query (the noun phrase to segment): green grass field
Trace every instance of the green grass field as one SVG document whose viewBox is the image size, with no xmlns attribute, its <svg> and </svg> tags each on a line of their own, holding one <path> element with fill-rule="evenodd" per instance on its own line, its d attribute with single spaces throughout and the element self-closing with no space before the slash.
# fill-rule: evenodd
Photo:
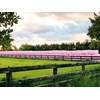
<svg viewBox="0 0 100 100">
<path fill-rule="evenodd" d="M 18 67 L 23 66 L 29 66 L 40 65 L 57 64 L 61 64 L 72 63 L 81 62 L 79 61 L 70 61 L 56 60 L 39 60 L 29 59 L 15 58 L 0 58 L 0 68 L 1 68 L 9 66 L 13 67 L 20 66 Z M 20 79 L 25 78 L 38 77 L 48 75 L 52 75 L 53 72 L 52 69 L 47 69 L 45 70 L 37 70 L 31 71 L 17 72 L 13 73 L 13 79 Z M 72 72 L 77 71 L 81 71 L 81 66 L 74 66 L 76 67 L 61 68 L 58 69 L 58 74 Z M 87 69 L 100 68 L 100 64 L 97 64 L 93 65 L 87 65 L 86 68 Z M 5 74 L 0 74 L 0 80 L 5 80 Z"/>
<path fill-rule="evenodd" d="M 41 65 L 54 64 L 62 64 L 71 63 L 80 62 L 78 61 L 70 61 L 56 60 L 39 60 L 35 59 L 37 60 L 33 59 L 29 59 L 19 58 L 0 58 L 0 68 L 9 66 L 13 67 L 20 66 L 28 66 L 37 65 Z"/>
<path fill-rule="evenodd" d="M 41 65 L 56 64 L 60 64 L 73 63 L 80 62 L 78 61 L 70 61 L 56 60 L 42 60 L 28 59 L 24 59 L 20 58 L 22 59 L 18 58 L 0 58 L 0 68 L 9 67 L 7 66 L 13 67 L 20 66 L 18 67 L 23 66 L 28 66 Z M 48 69 L 44 70 L 36 70 L 32 71 L 18 72 L 13 73 L 13 78 L 16 79 L 24 78 L 29 77 L 35 77 L 47 75 L 51 75 L 52 73 L 52 69 Z M 68 72 L 72 70 L 73 69 L 68 69 L 68 70 L 65 68 L 58 70 L 58 73 L 62 73 L 67 71 Z M 5 74 L 1 74 L 0 76 L 0 80 L 1 79 L 5 77 Z"/>
</svg>

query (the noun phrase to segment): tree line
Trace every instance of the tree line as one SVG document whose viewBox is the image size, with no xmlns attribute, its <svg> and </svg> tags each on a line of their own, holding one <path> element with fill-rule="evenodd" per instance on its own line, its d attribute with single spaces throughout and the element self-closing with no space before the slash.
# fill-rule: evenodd
<svg viewBox="0 0 100 100">
<path fill-rule="evenodd" d="M 28 50 L 32 51 L 31 50 L 33 51 L 38 50 L 36 51 L 40 50 L 38 51 L 42 50 L 40 51 L 47 50 L 100 50 L 100 41 L 96 40 L 86 40 L 83 42 L 78 42 L 74 43 L 73 41 L 73 43 L 69 43 L 55 44 L 50 44 L 36 45 L 32 45 L 25 43 L 27 44 L 22 44 L 19 49 L 20 50 L 24 50 L 22 51 Z"/>
</svg>

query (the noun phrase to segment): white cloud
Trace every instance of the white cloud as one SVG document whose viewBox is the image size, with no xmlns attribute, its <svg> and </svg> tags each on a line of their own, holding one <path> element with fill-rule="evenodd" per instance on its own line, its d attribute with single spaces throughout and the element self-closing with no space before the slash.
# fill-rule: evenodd
<svg viewBox="0 0 100 100">
<path fill-rule="evenodd" d="M 35 34 L 30 35 L 32 36 L 27 37 L 23 37 L 23 38 L 19 36 L 13 37 L 16 38 L 15 41 L 12 42 L 12 44 L 18 46 L 16 47 L 21 47 L 19 46 L 26 43 L 34 45 L 38 44 L 42 44 L 46 43 L 46 39 L 44 38 L 42 38 Z"/>
<path fill-rule="evenodd" d="M 82 42 L 87 39 L 90 39 L 90 37 L 89 37 L 84 33 L 77 33 L 79 34 L 75 34 L 75 35 L 70 37 L 69 40 L 72 41 L 77 42 L 78 41 Z"/>
<path fill-rule="evenodd" d="M 20 12 L 18 13 L 22 19 L 21 20 L 20 19 L 18 24 L 14 26 L 14 32 L 11 34 L 14 39 L 13 45 L 17 45 L 18 48 L 21 44 L 25 43 L 32 44 L 40 44 L 49 43 L 47 44 L 54 43 L 68 42 L 79 41 L 84 40 L 88 38 L 86 35 L 88 26 L 90 25 L 89 20 L 88 18 L 93 16 L 93 13 L 63 13 L 65 12 L 57 13 L 42 13 L 24 12 L 25 13 Z M 82 38 L 82 39 L 80 38 L 81 36 Z"/>
<path fill-rule="evenodd" d="M 36 15 L 44 18 L 49 17 L 51 16 L 53 19 L 58 20 L 63 20 L 68 21 L 66 20 L 70 21 L 75 20 L 73 21 L 78 21 L 83 20 L 84 21 L 88 20 L 89 17 L 93 17 L 93 13 L 89 12 L 51 12 L 47 13 L 39 12 L 41 13 L 37 12 L 39 13 L 35 13 Z"/>
</svg>

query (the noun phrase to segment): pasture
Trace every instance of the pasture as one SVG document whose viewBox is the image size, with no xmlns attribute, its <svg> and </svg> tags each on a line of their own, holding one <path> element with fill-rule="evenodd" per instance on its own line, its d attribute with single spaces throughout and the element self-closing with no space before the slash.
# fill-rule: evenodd
<svg viewBox="0 0 100 100">
<path fill-rule="evenodd" d="M 9 66 L 12 67 L 28 66 L 41 65 L 57 64 L 61 64 L 72 63 L 81 62 L 79 61 L 71 61 L 57 60 L 44 60 L 40 59 L 42 60 L 35 59 L 31 59 L 27 58 L 29 59 L 21 58 L 0 58 L 0 68 L 4 68 Z M 52 74 L 52 69 L 48 69 L 44 70 L 38 70 L 30 71 L 22 72 L 18 72 L 14 73 L 13 78 L 16 79 L 24 78 L 29 77 L 36 77 L 48 75 Z M 76 69 L 72 68 L 71 69 L 69 68 L 65 69 L 67 68 L 63 68 L 59 70 L 58 73 L 71 72 L 75 70 L 78 70 L 82 68 L 74 68 Z M 0 80 L 1 79 L 5 77 L 4 74 L 1 74 L 0 76 Z"/>
<path fill-rule="evenodd" d="M 41 60 L 37 59 L 33 59 L 27 58 L 29 59 L 21 58 L 0 58 L 0 68 L 4 68 L 8 66 L 12 67 L 16 67 L 29 66 L 29 67 L 32 66 L 42 65 L 57 64 L 66 64 L 73 63 L 71 64 L 75 63 L 86 62 L 90 62 L 88 61 L 81 61 L 77 60 L 79 61 L 62 60 L 47 60 L 39 59 Z M 52 73 L 53 69 L 44 69 L 42 70 L 43 69 L 39 70 L 26 71 L 22 72 L 14 72 L 13 75 L 13 80 L 20 79 L 30 78 L 37 77 L 52 75 Z M 70 72 L 80 71 L 82 70 L 81 66 L 76 66 L 74 67 L 59 68 L 61 69 L 58 68 L 58 70 L 57 74 L 69 73 Z M 90 65 L 86 65 L 86 70 L 97 68 L 100 68 L 100 64 L 95 64 Z M 84 82 L 83 86 L 91 86 L 91 85 L 90 83 L 92 82 L 89 83 L 89 81 L 84 80 L 83 79 L 80 83 L 83 83 L 83 81 L 85 81 Z M 0 74 L 0 80 L 5 80 L 6 77 L 5 74 Z M 96 78 L 98 79 L 92 79 L 95 80 L 92 84 L 94 83 L 97 84 L 97 81 L 100 79 Z M 91 79 L 88 80 L 92 81 Z M 86 84 L 88 83 L 88 85 L 87 85 Z M 70 87 L 70 84 L 69 85 Z M 76 85 L 77 87 L 77 84 Z"/>
<path fill-rule="evenodd" d="M 2 58 L 4 57 L 0 58 L 0 68 L 3 67 L 12 66 L 10 67 L 23 66 L 27 66 L 25 65 L 29 66 L 36 65 L 41 65 L 54 64 L 63 64 L 70 63 L 81 62 L 79 61 L 69 61 L 71 60 L 68 61 L 64 60 L 66 61 L 62 60 L 46 60 L 40 59 L 42 60 L 38 59 L 34 59 L 28 58 L 29 59 L 25 58 L 27 59 L 23 58 L 4 58 L 6 57 Z"/>
</svg>

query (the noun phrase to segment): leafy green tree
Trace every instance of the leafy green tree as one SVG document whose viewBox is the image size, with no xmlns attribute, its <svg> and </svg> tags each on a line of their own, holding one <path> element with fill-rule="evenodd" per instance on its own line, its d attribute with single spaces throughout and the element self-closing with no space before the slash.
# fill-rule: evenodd
<svg viewBox="0 0 100 100">
<path fill-rule="evenodd" d="M 68 48 L 68 44 L 62 43 L 60 46 L 61 50 L 66 50 Z"/>
<path fill-rule="evenodd" d="M 95 40 L 91 40 L 89 47 L 90 49 L 94 50 L 98 50 L 100 47 L 100 41 Z"/>
<path fill-rule="evenodd" d="M 49 50 L 49 45 L 48 44 L 45 44 L 41 45 L 41 50 Z"/>
<path fill-rule="evenodd" d="M 98 13 L 94 13 L 94 18 L 89 18 L 92 25 L 88 28 L 88 31 L 87 35 L 89 35 L 91 39 L 94 39 L 100 41 L 100 13 L 96 14 Z M 98 48 L 99 50 L 100 53 L 100 48 Z"/>
<path fill-rule="evenodd" d="M 82 49 L 85 50 L 89 49 L 90 42 L 87 38 L 82 44 L 82 46 L 83 44 Z"/>
<path fill-rule="evenodd" d="M 94 13 L 94 18 L 89 18 L 92 25 L 88 28 L 88 32 L 87 35 L 89 35 L 91 39 L 93 39 L 100 40 L 100 14 L 99 16 L 100 12 L 99 14 Z"/>
<path fill-rule="evenodd" d="M 10 33 L 14 31 L 13 30 L 11 27 L 13 27 L 14 24 L 18 24 L 18 20 L 21 18 L 16 14 L 18 13 L 12 12 L 0 12 L 0 45 L 2 50 L 9 50 L 11 46 L 11 42 L 15 39 L 12 39 Z"/>
<path fill-rule="evenodd" d="M 90 50 L 88 49 L 97 50 L 100 48 L 100 41 L 94 40 L 92 40 L 88 41 L 90 40 L 86 40 L 83 42 L 76 42 L 76 44 L 72 43 L 68 43 L 56 44 L 49 44 L 35 45 L 30 45 L 26 43 L 27 44 L 22 44 L 19 49 L 20 50 L 38 50 L 36 51 L 45 50 L 88 50 L 86 49 Z M 15 47 L 13 50 L 17 50 Z"/>
<path fill-rule="evenodd" d="M 68 50 L 74 50 L 75 48 L 75 44 L 73 43 L 69 43 L 68 46 Z"/>
<path fill-rule="evenodd" d="M 50 50 L 60 50 L 60 48 L 59 44 L 51 44 L 50 46 Z"/>
<path fill-rule="evenodd" d="M 27 44 L 22 44 L 19 49 L 20 50 L 26 51 L 27 50 L 32 50 L 33 49 L 33 45 L 30 45 L 26 43 Z"/>
<path fill-rule="evenodd" d="M 82 50 L 82 44 L 80 42 L 76 42 L 76 47 L 75 45 L 76 50 Z"/>
</svg>

